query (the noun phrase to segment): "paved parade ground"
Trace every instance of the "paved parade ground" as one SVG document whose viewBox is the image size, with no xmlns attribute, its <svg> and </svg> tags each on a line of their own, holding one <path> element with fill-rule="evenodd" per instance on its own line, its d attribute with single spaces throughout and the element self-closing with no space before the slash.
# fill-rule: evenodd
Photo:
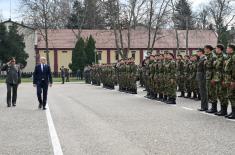
<svg viewBox="0 0 235 155">
<path fill-rule="evenodd" d="M 31 84 L 23 84 L 19 86 L 18 103 L 16 108 L 6 108 L 5 99 L 6 89 L 4 84 L 0 84 L 0 154 L 3 155 L 73 155 L 234 155 L 235 149 L 235 122 L 224 118 L 198 112 L 199 102 L 181 98 L 177 100 L 178 104 L 175 106 L 169 105 L 156 101 L 144 98 L 145 93 L 142 88 L 138 89 L 138 94 L 136 95 L 121 93 L 116 90 L 108 90 L 101 87 L 97 87 L 80 83 L 70 83 L 65 85 L 55 84 L 49 91 L 49 109 L 46 111 L 37 110 L 38 105 L 36 95 L 36 91 Z"/>
</svg>

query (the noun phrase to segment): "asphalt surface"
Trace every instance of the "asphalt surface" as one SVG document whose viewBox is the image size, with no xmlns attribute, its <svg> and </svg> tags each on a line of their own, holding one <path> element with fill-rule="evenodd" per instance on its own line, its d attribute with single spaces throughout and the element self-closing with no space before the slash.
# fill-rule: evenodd
<svg viewBox="0 0 235 155">
<path fill-rule="evenodd" d="M 117 90 L 109 90 L 94 86 L 78 83 L 70 83 L 65 85 L 55 84 L 49 91 L 49 105 L 51 114 L 61 147 L 64 155 L 233 155 L 235 151 L 235 121 L 231 121 L 224 118 L 206 114 L 196 111 L 199 107 L 200 103 L 188 99 L 180 98 L 177 100 L 178 104 L 174 106 L 151 100 L 144 98 L 145 93 L 141 87 L 136 95 L 132 95 L 118 92 Z M 37 109 L 36 91 L 31 84 L 24 84 L 19 86 L 18 102 L 16 108 L 6 108 L 5 99 L 5 85 L 1 83 L 0 88 L 0 155 L 53 155 L 53 145 L 48 126 L 46 112 Z"/>
</svg>

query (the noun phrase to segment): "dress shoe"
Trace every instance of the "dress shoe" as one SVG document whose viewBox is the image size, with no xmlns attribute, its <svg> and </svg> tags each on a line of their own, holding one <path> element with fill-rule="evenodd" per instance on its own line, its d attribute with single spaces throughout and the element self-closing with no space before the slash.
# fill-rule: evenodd
<svg viewBox="0 0 235 155">
<path fill-rule="evenodd" d="M 7 107 L 11 107 L 11 104 L 7 104 Z"/>
<path fill-rule="evenodd" d="M 12 106 L 15 107 L 16 107 L 16 103 L 13 103 Z"/>
<path fill-rule="evenodd" d="M 45 107 L 43 107 L 43 110 L 47 110 L 47 108 Z"/>
<path fill-rule="evenodd" d="M 38 108 L 41 109 L 42 108 L 42 104 L 39 104 Z"/>
</svg>

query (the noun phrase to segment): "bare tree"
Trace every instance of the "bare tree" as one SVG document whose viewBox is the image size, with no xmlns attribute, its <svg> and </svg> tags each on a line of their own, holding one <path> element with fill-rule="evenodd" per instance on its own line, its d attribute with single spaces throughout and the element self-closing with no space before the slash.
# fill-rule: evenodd
<svg viewBox="0 0 235 155">
<path fill-rule="evenodd" d="M 216 31 L 218 35 L 218 43 L 222 41 L 222 37 L 225 32 L 227 31 L 227 27 L 234 23 L 235 19 L 235 12 L 234 14 L 235 9 L 233 0 L 211 0 L 209 4 L 210 7 L 208 7 L 209 9 L 210 15 L 213 23 L 216 29 Z"/>
<path fill-rule="evenodd" d="M 22 13 L 26 22 L 27 23 L 28 23 L 38 31 L 45 41 L 46 45 L 46 55 L 48 64 L 50 64 L 49 56 L 49 52 L 48 48 L 49 44 L 48 30 L 51 29 L 53 29 L 61 27 L 61 21 L 60 23 L 61 16 L 59 12 L 58 13 L 59 7 L 58 5 L 57 5 L 59 1 L 57 0 L 22 0 L 20 1 Z"/>
<path fill-rule="evenodd" d="M 158 34 L 161 30 L 161 29 L 165 24 L 169 22 L 168 18 L 171 12 L 169 5 L 171 1 L 172 0 L 149 0 L 149 3 L 147 3 L 148 13 L 148 21 L 147 19 L 148 27 L 148 53 L 152 53 L 155 45 L 156 41 L 165 36 L 158 36 Z"/>
<path fill-rule="evenodd" d="M 198 29 L 200 29 L 204 30 L 209 28 L 209 23 L 210 25 L 209 20 L 209 11 L 208 7 L 204 6 L 201 6 L 201 8 L 198 13 L 196 19 L 196 25 Z"/>
<path fill-rule="evenodd" d="M 178 53 L 179 51 L 179 39 L 178 30 L 176 26 L 175 20 L 174 16 L 175 18 L 175 5 L 173 1 L 174 0 L 171 0 L 172 14 L 173 15 L 172 18 L 173 23 L 176 37 L 176 45 Z"/>
</svg>

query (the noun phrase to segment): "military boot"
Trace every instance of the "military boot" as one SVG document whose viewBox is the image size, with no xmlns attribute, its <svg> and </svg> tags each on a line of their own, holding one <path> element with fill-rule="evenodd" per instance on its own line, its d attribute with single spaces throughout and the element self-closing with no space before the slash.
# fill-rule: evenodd
<svg viewBox="0 0 235 155">
<path fill-rule="evenodd" d="M 168 100 L 168 96 L 166 95 L 164 95 L 162 101 L 163 102 L 165 102 L 165 104 Z"/>
<path fill-rule="evenodd" d="M 225 105 L 221 105 L 221 110 L 219 112 L 215 113 L 215 115 L 220 116 L 226 116 L 227 114 L 227 106 Z"/>
<path fill-rule="evenodd" d="M 191 92 L 188 92 L 186 97 L 184 98 L 191 98 Z"/>
<path fill-rule="evenodd" d="M 211 109 L 210 109 L 205 112 L 210 113 L 217 113 L 218 112 L 217 109 L 217 102 L 213 102 L 215 103 L 212 103 L 212 105 Z"/>
<path fill-rule="evenodd" d="M 183 91 L 181 91 L 181 95 L 177 97 L 185 97 L 185 92 Z"/>
<path fill-rule="evenodd" d="M 168 102 L 165 103 L 167 104 L 176 104 L 176 99 L 174 98 L 169 98 Z"/>
<path fill-rule="evenodd" d="M 227 118 L 230 119 L 235 119 L 235 106 L 233 107 L 232 108 L 232 114 Z"/>
<path fill-rule="evenodd" d="M 163 93 L 162 95 L 160 92 L 159 97 L 157 100 L 160 101 L 163 99 Z"/>
</svg>

